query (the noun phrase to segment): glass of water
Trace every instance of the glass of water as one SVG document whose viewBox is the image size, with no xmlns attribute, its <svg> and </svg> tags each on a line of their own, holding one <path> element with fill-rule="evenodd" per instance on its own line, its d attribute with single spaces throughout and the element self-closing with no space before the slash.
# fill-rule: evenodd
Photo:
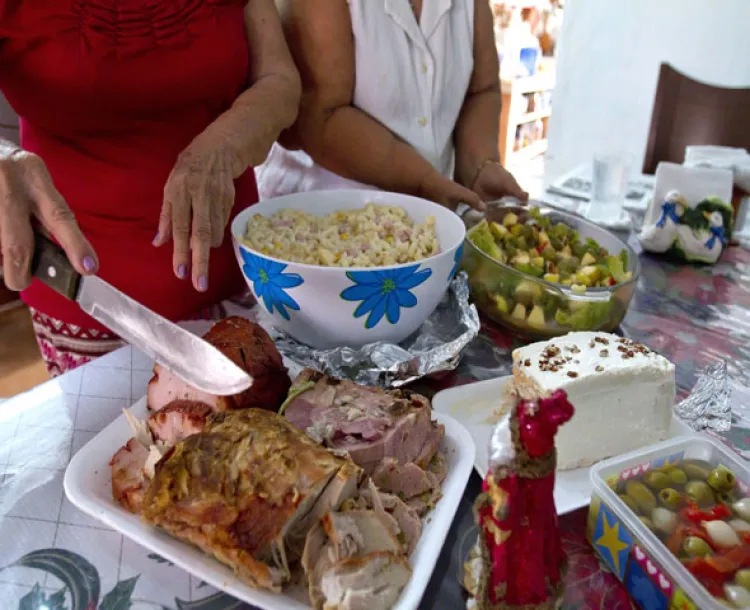
<svg viewBox="0 0 750 610">
<path fill-rule="evenodd" d="M 618 153 L 595 155 L 593 163 L 592 195 L 591 199 L 590 214 L 593 218 L 604 220 L 615 221 L 620 218 L 628 186 L 628 180 L 630 175 L 631 163 L 627 155 Z"/>
</svg>

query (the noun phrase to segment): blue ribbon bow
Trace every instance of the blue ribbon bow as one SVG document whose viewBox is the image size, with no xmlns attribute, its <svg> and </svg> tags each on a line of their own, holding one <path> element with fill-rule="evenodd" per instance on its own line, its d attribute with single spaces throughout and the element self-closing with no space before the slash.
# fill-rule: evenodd
<svg viewBox="0 0 750 610">
<path fill-rule="evenodd" d="M 722 226 L 716 227 L 712 226 L 708 229 L 710 230 L 711 236 L 705 244 L 706 248 L 712 249 L 717 239 L 721 242 L 722 246 L 727 246 L 727 241 L 725 236 L 724 227 Z"/>
<path fill-rule="evenodd" d="M 679 218 L 676 213 L 676 203 L 670 202 L 664 202 L 662 205 L 662 214 L 659 220 L 657 221 L 656 226 L 663 229 L 666 223 L 667 217 L 671 218 L 675 224 L 679 224 Z"/>
</svg>

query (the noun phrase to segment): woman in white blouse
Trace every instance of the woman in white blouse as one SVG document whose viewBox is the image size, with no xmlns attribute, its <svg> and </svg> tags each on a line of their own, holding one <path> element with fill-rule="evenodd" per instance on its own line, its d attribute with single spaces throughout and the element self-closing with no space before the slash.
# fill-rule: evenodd
<svg viewBox="0 0 750 610">
<path fill-rule="evenodd" d="M 498 126 L 501 97 L 492 16 L 488 0 L 280 0 L 279 6 L 289 45 L 301 74 L 304 91 L 298 122 L 272 150 L 265 164 L 257 169 L 261 198 L 309 190 L 371 187 L 421 196 L 453 208 L 462 202 L 481 209 L 484 202 L 510 194 L 526 201 L 527 195 L 503 167 L 498 152 Z"/>
</svg>

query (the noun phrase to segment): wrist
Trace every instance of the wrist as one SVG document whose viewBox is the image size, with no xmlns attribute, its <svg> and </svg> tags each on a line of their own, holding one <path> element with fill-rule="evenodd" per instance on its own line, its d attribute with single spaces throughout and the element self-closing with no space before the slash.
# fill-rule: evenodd
<svg viewBox="0 0 750 610">
<path fill-rule="evenodd" d="M 487 166 L 496 164 L 500 166 L 500 161 L 499 157 L 495 156 L 496 157 L 489 157 L 481 161 L 476 167 L 469 183 L 467 186 L 473 190 L 480 176 L 483 171 Z"/>
</svg>

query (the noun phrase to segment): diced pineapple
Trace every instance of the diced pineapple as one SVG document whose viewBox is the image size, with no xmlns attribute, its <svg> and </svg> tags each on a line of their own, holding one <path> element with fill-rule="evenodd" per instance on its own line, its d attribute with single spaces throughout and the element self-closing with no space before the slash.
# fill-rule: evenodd
<svg viewBox="0 0 750 610">
<path fill-rule="evenodd" d="M 495 222 L 490 222 L 490 228 L 491 232 L 497 239 L 502 240 L 508 233 L 506 227 L 499 223 Z"/>
<path fill-rule="evenodd" d="M 519 251 L 513 259 L 512 263 L 517 264 L 530 264 L 531 259 L 527 252 Z"/>
<path fill-rule="evenodd" d="M 526 317 L 526 308 L 521 303 L 517 303 L 512 313 L 512 317 L 521 321 L 525 321 Z"/>
<path fill-rule="evenodd" d="M 502 223 L 506 227 L 510 227 L 518 223 L 518 216 L 514 213 L 510 212 L 504 216 Z"/>
<path fill-rule="evenodd" d="M 585 267 L 585 266 L 594 265 L 596 262 L 596 258 L 589 252 L 585 252 L 581 260 L 581 265 Z"/>
<path fill-rule="evenodd" d="M 527 322 L 530 326 L 538 328 L 543 328 L 545 325 L 545 319 L 543 310 L 540 305 L 535 305 L 527 318 Z"/>
<path fill-rule="evenodd" d="M 534 300 L 542 296 L 542 289 L 536 282 L 524 280 L 518 284 L 515 290 L 515 297 L 518 302 L 525 305 L 531 305 Z"/>
<path fill-rule="evenodd" d="M 550 243 L 550 239 L 546 232 L 544 231 L 540 231 L 538 236 L 539 246 L 542 250 L 544 249 L 546 245 Z"/>
<path fill-rule="evenodd" d="M 510 310 L 510 304 L 508 300 L 504 296 L 500 295 L 492 295 L 492 297 L 498 310 L 502 312 L 507 314 Z"/>
<path fill-rule="evenodd" d="M 545 280 L 552 283 L 558 283 L 560 279 L 559 274 L 553 273 L 548 273 L 544 275 L 544 280 Z"/>
<path fill-rule="evenodd" d="M 572 251 L 570 246 L 566 244 L 561 250 L 560 255 L 561 257 L 566 258 L 571 258 L 573 255 Z"/>
<path fill-rule="evenodd" d="M 601 276 L 601 270 L 595 265 L 589 265 L 581 268 L 576 274 L 576 282 L 589 287 L 595 285 Z"/>
<path fill-rule="evenodd" d="M 570 286 L 571 286 L 573 282 L 573 278 L 571 277 L 566 277 L 568 278 L 561 279 L 560 282 L 561 285 Z"/>
<path fill-rule="evenodd" d="M 574 293 L 579 294 L 585 294 L 587 289 L 588 288 L 584 285 L 580 284 L 571 284 L 571 289 Z"/>
<path fill-rule="evenodd" d="M 544 268 L 545 264 L 545 261 L 543 257 L 538 256 L 531 259 L 530 263 L 538 267 Z"/>
</svg>

